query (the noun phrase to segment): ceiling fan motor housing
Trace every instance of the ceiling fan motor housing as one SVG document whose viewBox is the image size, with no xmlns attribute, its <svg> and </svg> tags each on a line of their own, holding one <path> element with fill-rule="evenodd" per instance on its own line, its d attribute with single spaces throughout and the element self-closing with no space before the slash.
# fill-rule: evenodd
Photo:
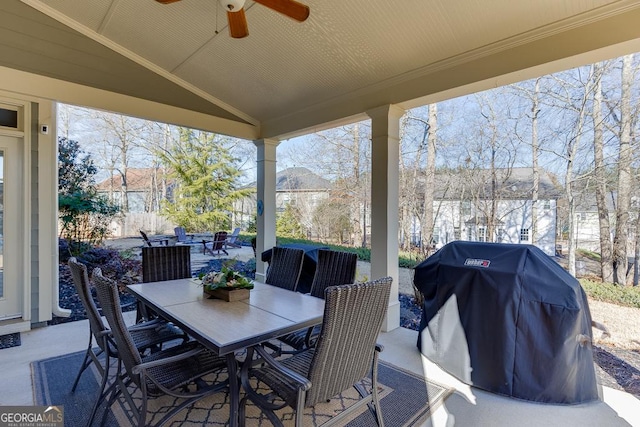
<svg viewBox="0 0 640 427">
<path fill-rule="evenodd" d="M 245 1 L 246 0 L 219 0 L 221 5 L 228 11 L 231 12 L 236 12 L 242 9 L 244 5 Z"/>
</svg>

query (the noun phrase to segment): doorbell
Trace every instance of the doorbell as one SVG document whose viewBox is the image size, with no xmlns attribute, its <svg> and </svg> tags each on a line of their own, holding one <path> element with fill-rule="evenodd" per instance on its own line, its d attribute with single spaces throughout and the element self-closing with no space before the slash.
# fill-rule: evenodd
<svg viewBox="0 0 640 427">
<path fill-rule="evenodd" d="M 41 133 L 45 135 L 49 133 L 49 126 L 45 124 L 44 124 L 40 126 L 40 129 Z"/>
</svg>

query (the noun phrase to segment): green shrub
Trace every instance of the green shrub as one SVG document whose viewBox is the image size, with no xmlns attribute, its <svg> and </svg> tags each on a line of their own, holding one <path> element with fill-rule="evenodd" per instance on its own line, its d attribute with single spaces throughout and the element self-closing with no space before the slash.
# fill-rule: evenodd
<svg viewBox="0 0 640 427">
<path fill-rule="evenodd" d="M 328 246 L 333 250 L 337 250 L 357 254 L 360 261 L 371 262 L 371 249 L 369 248 L 344 246 L 333 244 L 328 244 L 302 239 L 298 239 L 286 237 L 279 237 L 277 239 L 278 244 L 306 244 L 322 246 Z M 400 268 L 414 268 L 419 262 L 423 261 L 424 257 L 416 252 L 408 253 L 410 252 L 400 252 L 398 264 Z"/>
<path fill-rule="evenodd" d="M 583 278 L 580 282 L 588 296 L 592 299 L 630 307 L 640 308 L 640 287 L 621 286 L 609 283 L 591 281 Z"/>
</svg>

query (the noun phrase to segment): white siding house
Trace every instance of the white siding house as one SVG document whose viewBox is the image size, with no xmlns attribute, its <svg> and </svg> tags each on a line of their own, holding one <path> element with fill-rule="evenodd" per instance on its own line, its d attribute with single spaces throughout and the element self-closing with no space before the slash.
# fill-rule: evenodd
<svg viewBox="0 0 640 427">
<path fill-rule="evenodd" d="M 548 174 L 541 172 L 537 204 L 537 211 L 534 218 L 533 211 L 534 202 L 532 198 L 533 178 L 532 168 L 497 169 L 493 179 L 489 170 L 461 171 L 436 174 L 436 188 L 433 205 L 434 215 L 434 229 L 432 243 L 436 249 L 454 240 L 476 241 L 523 244 L 534 244 L 551 256 L 555 255 L 557 215 L 557 201 L 561 193 Z M 419 219 L 416 218 L 415 230 L 419 230 Z M 414 241 L 419 241 L 419 236 L 413 236 Z"/>
<path fill-rule="evenodd" d="M 312 236 L 312 218 L 317 207 L 328 198 L 332 186 L 331 182 L 303 167 L 293 167 L 281 171 L 276 174 L 276 212 L 280 213 L 284 211 L 288 204 L 296 207 L 301 216 L 301 224 L 308 230 L 308 234 Z M 240 226 L 244 229 L 255 219 L 256 211 L 256 193 L 254 192 L 244 199 L 234 202 L 233 224 Z M 256 184 L 252 182 L 247 188 L 256 188 Z"/>
</svg>

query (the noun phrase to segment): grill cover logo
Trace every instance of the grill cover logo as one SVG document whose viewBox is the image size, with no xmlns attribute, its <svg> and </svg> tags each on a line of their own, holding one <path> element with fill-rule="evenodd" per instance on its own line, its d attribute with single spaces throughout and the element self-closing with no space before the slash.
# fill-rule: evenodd
<svg viewBox="0 0 640 427">
<path fill-rule="evenodd" d="M 490 264 L 490 261 L 488 260 L 477 259 L 467 258 L 464 263 L 465 266 L 488 268 Z"/>
</svg>

